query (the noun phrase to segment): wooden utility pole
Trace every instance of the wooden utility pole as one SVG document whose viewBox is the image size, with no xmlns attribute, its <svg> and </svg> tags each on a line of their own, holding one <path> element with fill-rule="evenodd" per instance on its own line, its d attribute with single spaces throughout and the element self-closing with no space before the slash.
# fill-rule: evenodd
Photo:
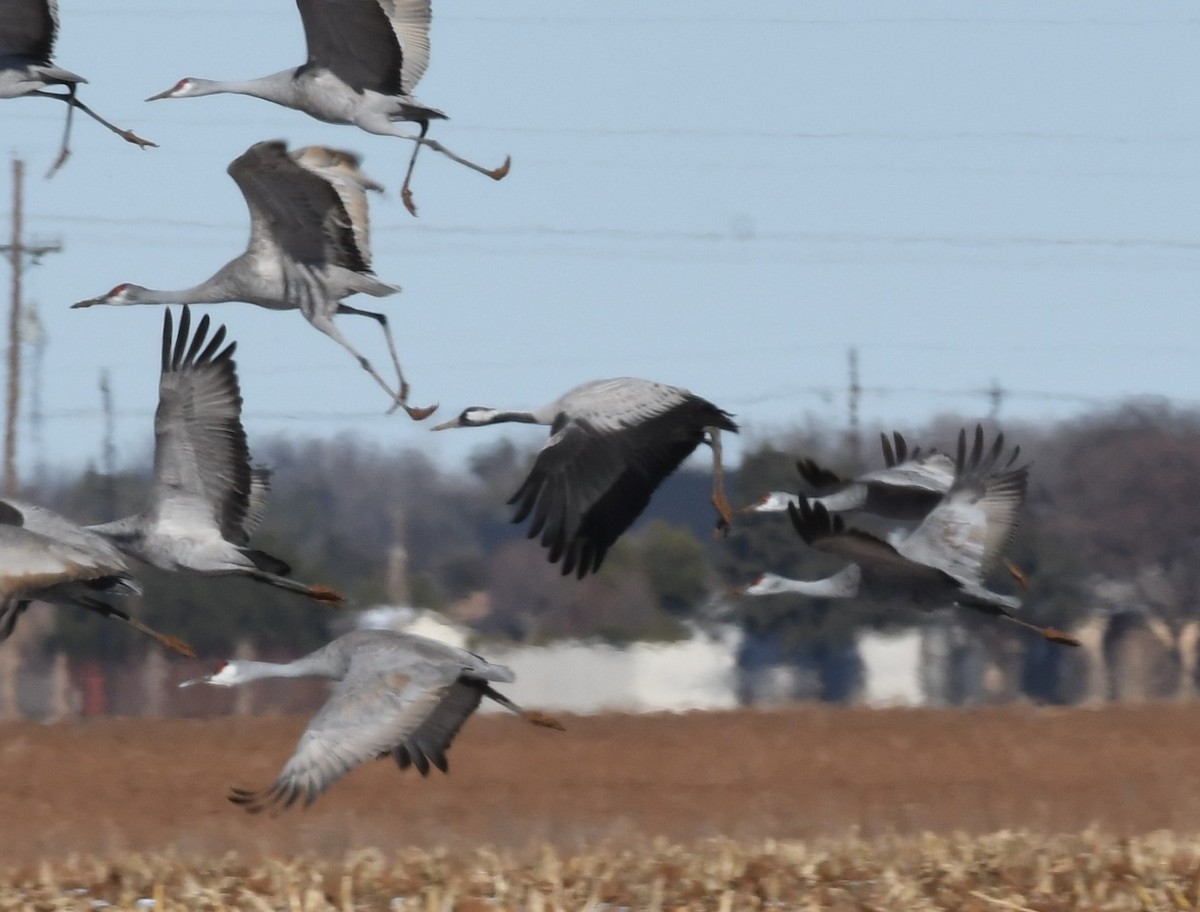
<svg viewBox="0 0 1200 912">
<path fill-rule="evenodd" d="M 13 195 L 10 243 L 0 246 L 0 253 L 8 253 L 11 265 L 11 287 L 9 327 L 7 402 L 4 441 L 4 487 L 6 495 L 11 496 L 17 494 L 16 455 L 16 438 L 21 388 L 21 356 L 22 272 L 26 255 L 36 261 L 45 254 L 59 252 L 62 248 L 59 242 L 37 245 L 26 245 L 23 239 L 23 194 L 24 162 L 15 158 L 12 163 Z"/>
</svg>

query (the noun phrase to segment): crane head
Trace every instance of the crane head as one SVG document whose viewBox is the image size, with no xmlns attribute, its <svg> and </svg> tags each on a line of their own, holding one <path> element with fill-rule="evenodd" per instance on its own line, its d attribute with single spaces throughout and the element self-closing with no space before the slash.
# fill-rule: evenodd
<svg viewBox="0 0 1200 912">
<path fill-rule="evenodd" d="M 178 98 L 209 94 L 213 92 L 212 81 L 190 77 L 186 77 L 178 81 L 172 88 L 149 97 L 146 101 L 158 100 L 168 98 Z"/>
<path fill-rule="evenodd" d="M 240 682 L 240 675 L 237 661 L 221 661 L 216 666 L 211 674 L 181 682 L 178 687 L 182 688 L 202 683 L 220 686 L 231 686 Z"/>
<path fill-rule="evenodd" d="M 430 428 L 435 431 L 460 427 L 475 427 L 494 423 L 501 413 L 495 409 L 472 406 L 466 409 L 456 418 Z"/>
<path fill-rule="evenodd" d="M 90 299 L 80 301 L 71 305 L 72 309 L 89 307 L 95 305 L 121 305 L 138 303 L 138 293 L 147 290 L 140 286 L 127 283 L 123 283 L 116 286 L 103 295 Z"/>
</svg>

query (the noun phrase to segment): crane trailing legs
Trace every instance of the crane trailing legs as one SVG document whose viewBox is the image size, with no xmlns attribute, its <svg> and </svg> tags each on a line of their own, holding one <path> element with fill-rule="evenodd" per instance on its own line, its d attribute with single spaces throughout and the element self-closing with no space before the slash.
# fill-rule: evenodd
<svg viewBox="0 0 1200 912">
<path fill-rule="evenodd" d="M 64 165 L 70 156 L 69 141 L 74 110 L 78 109 L 128 142 L 144 149 L 148 147 L 157 148 L 157 144 L 141 137 L 130 130 L 120 128 L 102 117 L 77 98 L 75 82 L 62 82 L 68 92 L 64 95 L 40 90 L 28 94 L 61 100 L 68 105 L 66 120 L 59 153 L 45 176 L 51 177 Z M 87 82 L 80 78 L 77 82 Z"/>
<path fill-rule="evenodd" d="M 0 98 L 43 97 L 63 101 L 68 107 L 60 152 L 46 175 L 51 176 L 66 162 L 70 154 L 69 143 L 74 109 L 78 109 L 127 141 L 142 148 L 153 147 L 157 145 L 112 124 L 78 99 L 76 86 L 88 82 L 84 78 L 53 63 L 52 58 L 58 31 L 58 0 L 6 0 L 0 7 Z M 51 86 L 62 86 L 66 94 L 46 91 Z"/>
</svg>

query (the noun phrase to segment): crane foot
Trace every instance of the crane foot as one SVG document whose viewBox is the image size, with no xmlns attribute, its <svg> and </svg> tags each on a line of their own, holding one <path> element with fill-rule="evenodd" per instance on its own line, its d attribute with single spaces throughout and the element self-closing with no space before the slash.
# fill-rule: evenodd
<svg viewBox="0 0 1200 912">
<path fill-rule="evenodd" d="M 1028 591 L 1029 585 L 1029 581 L 1027 576 L 1018 566 L 1006 558 L 1004 562 L 1005 567 L 1009 573 L 1016 581 L 1023 591 Z"/>
<path fill-rule="evenodd" d="M 414 202 L 412 193 L 409 187 L 405 186 L 401 191 L 402 202 L 407 210 L 412 216 L 416 217 L 418 213 Z"/>
<path fill-rule="evenodd" d="M 431 416 L 439 408 L 439 402 L 427 407 L 411 407 L 406 404 L 402 406 L 411 419 L 415 421 L 421 421 Z"/>
<path fill-rule="evenodd" d="M 136 145 L 143 149 L 150 147 L 155 148 L 159 147 L 157 143 L 144 139 L 138 136 L 130 130 L 118 130 L 118 135 L 126 141 Z"/>
<path fill-rule="evenodd" d="M 508 175 L 511 168 L 511 156 L 506 156 L 504 163 L 491 171 L 487 172 L 487 176 L 491 177 L 494 180 L 499 181 Z"/>
<path fill-rule="evenodd" d="M 534 725 L 560 731 L 566 731 L 565 727 L 559 720 L 554 717 L 536 710 L 533 710 L 524 712 L 524 718 L 529 722 Z"/>
<path fill-rule="evenodd" d="M 187 658 L 196 658 L 196 654 L 193 648 L 183 640 L 173 636 L 165 634 L 160 634 L 154 638 L 164 647 L 177 653 Z"/>
<path fill-rule="evenodd" d="M 1082 645 L 1079 640 L 1053 627 L 1047 627 L 1042 629 L 1042 633 L 1046 640 L 1064 645 L 1078 647 Z"/>
<path fill-rule="evenodd" d="M 714 537 L 727 535 L 733 524 L 734 514 L 731 506 L 723 492 L 714 491 L 711 497 L 711 501 L 719 516 L 714 532 Z"/>
<path fill-rule="evenodd" d="M 315 584 L 308 587 L 307 593 L 310 598 L 340 607 L 344 604 L 344 598 L 340 592 L 333 588 L 322 584 Z"/>
</svg>

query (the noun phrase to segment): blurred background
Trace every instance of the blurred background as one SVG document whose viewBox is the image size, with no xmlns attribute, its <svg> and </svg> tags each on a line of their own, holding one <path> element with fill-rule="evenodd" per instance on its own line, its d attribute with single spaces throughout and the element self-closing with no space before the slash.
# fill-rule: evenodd
<svg viewBox="0 0 1200 912">
<path fill-rule="evenodd" d="M 254 458 L 275 468 L 275 498 L 260 543 L 293 562 L 297 577 L 339 586 L 368 617 L 332 615 L 249 586 L 151 577 L 141 613 L 212 655 L 294 655 L 353 623 L 446 623 L 447 634 L 494 649 L 598 648 L 594 681 L 563 702 L 576 708 L 713 706 L 800 699 L 886 703 L 1069 702 L 1192 692 L 1195 685 L 1195 482 L 1200 451 L 1191 309 L 1197 264 L 1197 20 L 1189 3 L 855 3 L 614 3 L 588 10 L 529 0 L 499 6 L 468 0 L 435 9 L 431 66 L 416 95 L 451 115 L 431 135 L 486 164 L 513 155 L 512 175 L 497 185 L 434 154 L 421 155 L 414 187 L 420 218 L 410 218 L 396 196 L 409 145 L 237 96 L 142 103 L 182 77 L 251 78 L 303 62 L 303 33 L 293 3 L 271 0 L 192 5 L 126 0 L 103 6 L 63 0 L 56 61 L 90 80 L 79 96 L 103 115 L 160 144 L 143 152 L 78 117 L 70 162 L 48 181 L 65 110 L 47 99 L 8 100 L 0 111 L 0 144 L 14 165 L 0 176 L 0 205 L 14 216 L 0 240 L 23 279 L 8 367 L 13 489 L 80 520 L 101 520 L 141 505 L 150 464 L 161 309 L 67 308 L 126 280 L 163 288 L 193 285 L 244 247 L 248 214 L 224 167 L 252 143 L 268 137 L 351 148 L 388 191 L 372 200 L 376 272 L 405 291 L 386 302 L 417 403 L 440 401 L 444 418 L 471 404 L 531 408 L 590 378 L 631 374 L 686 386 L 736 414 L 744 433 L 732 445 L 735 492 L 747 502 L 769 487 L 795 488 L 794 458 L 809 454 L 845 472 L 877 465 L 876 432 L 900 430 L 913 442 L 950 447 L 960 425 L 1002 427 L 1032 462 L 1033 483 L 1014 557 L 1033 579 L 1025 610 L 1040 622 L 1069 627 L 1089 645 L 1068 654 L 1014 631 L 947 613 L 928 618 L 896 605 L 730 600 L 725 591 L 767 570 L 810 576 L 835 569 L 806 555 L 783 519 L 746 519 L 727 540 L 713 542 L 701 457 L 668 483 L 595 580 L 564 582 L 508 521 L 507 500 L 544 436 L 533 428 L 438 434 L 392 415 L 365 373 L 297 315 L 232 304 L 211 308 L 235 340 Z M 42 717 L 74 712 L 212 712 L 228 695 L 190 693 L 182 705 L 170 686 L 178 670 L 117 629 L 47 609 L 5 656 L 5 711 Z M 378 363 L 387 359 L 375 325 L 343 317 L 343 329 Z M 604 688 L 593 682 L 637 680 L 639 667 L 696 670 L 640 675 L 675 684 Z M 533 665 L 512 654 L 525 686 L 545 691 Z"/>
</svg>

